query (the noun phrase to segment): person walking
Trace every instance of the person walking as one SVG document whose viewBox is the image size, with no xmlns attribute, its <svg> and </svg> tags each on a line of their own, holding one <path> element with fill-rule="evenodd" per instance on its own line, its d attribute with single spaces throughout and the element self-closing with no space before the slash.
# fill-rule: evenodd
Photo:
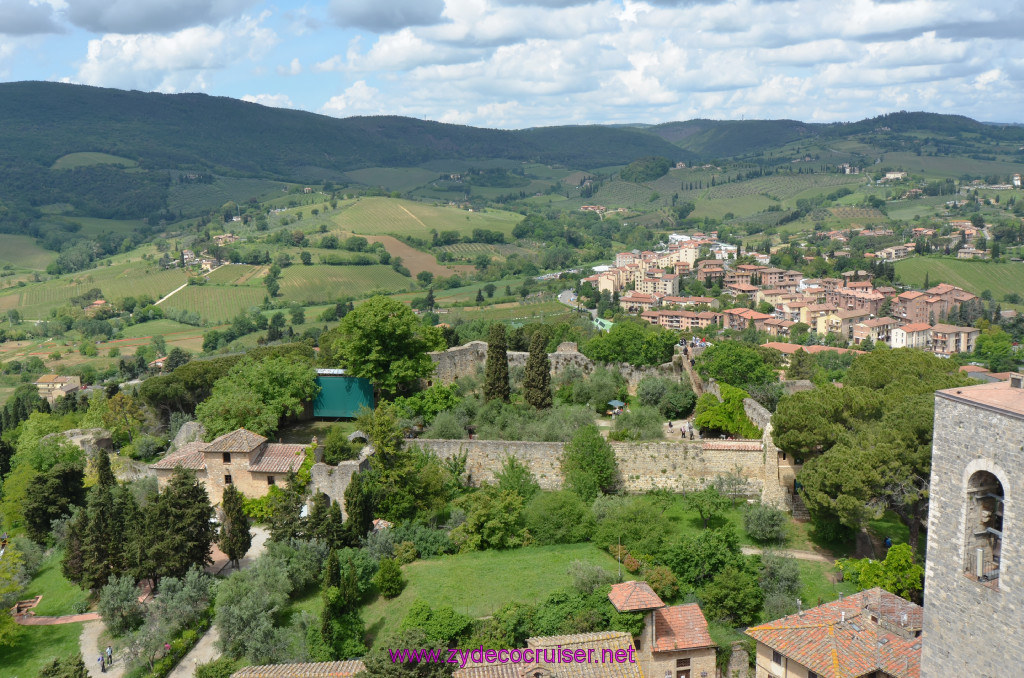
<svg viewBox="0 0 1024 678">
<path fill-rule="evenodd" d="M 103 655 L 101 654 L 98 658 L 98 662 L 100 666 L 101 670 L 101 674 L 106 672 L 106 667 Z"/>
<path fill-rule="evenodd" d="M 112 648 L 109 644 L 106 648 L 106 660 L 108 666 L 112 666 L 113 661 L 112 654 Z"/>
</svg>

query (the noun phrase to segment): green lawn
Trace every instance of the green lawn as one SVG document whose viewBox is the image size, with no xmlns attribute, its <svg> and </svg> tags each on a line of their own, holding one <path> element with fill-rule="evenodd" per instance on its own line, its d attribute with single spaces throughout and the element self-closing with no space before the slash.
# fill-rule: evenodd
<svg viewBox="0 0 1024 678">
<path fill-rule="evenodd" d="M 554 591 L 570 584 L 567 569 L 574 559 L 598 565 L 614 574 L 617 562 L 607 553 L 590 544 L 543 546 L 504 551 L 483 551 L 416 561 L 402 568 L 408 583 L 401 595 L 390 601 L 380 598 L 374 600 L 362 610 L 368 634 L 375 642 L 397 628 L 413 603 L 419 598 L 433 606 L 449 605 L 458 612 L 477 618 L 489 616 L 509 602 L 537 603 Z M 290 616 L 305 609 L 318 616 L 321 604 L 318 593 L 312 593 L 293 602 L 285 614 Z"/>
<path fill-rule="evenodd" d="M 105 153 L 99 152 L 78 152 L 65 155 L 55 161 L 51 169 L 73 169 L 78 167 L 109 164 L 124 167 L 136 167 L 138 164 L 135 160 Z"/>
<path fill-rule="evenodd" d="M 857 588 L 845 581 L 834 583 L 829 579 L 836 574 L 831 566 L 823 563 L 798 560 L 801 584 L 800 598 L 805 609 L 838 599 L 839 592 L 847 595 L 857 592 Z"/>
<path fill-rule="evenodd" d="M 74 623 L 54 626 L 34 626 L 22 627 L 14 646 L 0 648 L 0 678 L 35 678 L 43 666 L 56 657 L 62 657 L 79 653 L 79 637 L 82 631 L 83 623 Z M 94 655 L 90 660 L 97 661 Z M 88 662 L 90 658 L 86 657 L 84 661 Z"/>
<path fill-rule="evenodd" d="M 36 614 L 40 616 L 56 616 L 77 613 L 76 605 L 88 599 L 88 593 L 63 577 L 61 567 L 62 552 L 54 550 L 44 561 L 40 569 L 27 588 L 23 599 L 33 598 L 38 595 L 42 596 L 40 603 L 35 609 Z"/>
<path fill-rule="evenodd" d="M 36 239 L 25 235 L 0 234 L 0 266 L 9 265 L 16 269 L 22 269 L 45 270 L 48 264 L 55 260 L 57 256 L 57 252 L 46 250 L 36 244 Z"/>
</svg>

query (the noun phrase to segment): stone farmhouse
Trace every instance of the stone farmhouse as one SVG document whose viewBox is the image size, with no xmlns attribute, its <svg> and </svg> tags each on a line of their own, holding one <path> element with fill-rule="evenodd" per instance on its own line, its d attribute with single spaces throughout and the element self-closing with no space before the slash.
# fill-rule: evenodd
<svg viewBox="0 0 1024 678">
<path fill-rule="evenodd" d="M 637 660 L 644 676 L 675 678 L 695 678 L 701 676 L 715 676 L 716 647 L 708 632 L 708 625 L 699 606 L 693 603 L 667 607 L 646 582 L 629 581 L 613 585 L 608 598 L 619 612 L 644 612 L 645 626 L 642 635 L 634 640 L 637 652 Z"/>
<path fill-rule="evenodd" d="M 307 445 L 272 443 L 262 436 L 242 428 L 223 435 L 208 443 L 189 442 L 149 467 L 155 472 L 161 489 L 168 482 L 175 468 L 181 467 L 194 471 L 198 479 L 205 487 L 212 503 L 219 505 L 226 485 L 233 485 L 248 498 L 257 498 L 266 495 L 272 486 L 285 485 L 287 474 L 298 471 L 304 460 Z"/>
<path fill-rule="evenodd" d="M 81 381 L 79 376 L 64 376 L 53 374 L 47 374 L 42 376 L 34 383 L 37 388 L 39 397 L 44 399 L 52 406 L 56 400 L 65 396 L 75 393 L 81 389 Z"/>
<path fill-rule="evenodd" d="M 880 588 L 874 588 L 777 620 L 747 629 L 746 633 L 757 641 L 755 678 L 919 678 L 923 675 L 933 676 L 970 674 L 939 672 L 932 674 L 921 673 L 923 611 L 921 607 Z"/>
<path fill-rule="evenodd" d="M 1021 501 L 1024 489 L 1024 375 L 1012 372 L 1006 381 L 936 391 L 925 587 L 928 592 L 924 616 L 925 645 L 922 658 L 922 676 L 966 675 L 993 676 L 1020 675 L 1024 662 L 1024 644 L 1020 631 L 1020 613 L 1024 606 L 1024 545 Z"/>
</svg>

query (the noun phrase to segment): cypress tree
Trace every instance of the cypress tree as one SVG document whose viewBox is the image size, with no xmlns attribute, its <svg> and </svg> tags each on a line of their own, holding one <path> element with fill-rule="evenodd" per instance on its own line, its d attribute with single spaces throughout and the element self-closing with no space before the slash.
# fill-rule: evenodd
<svg viewBox="0 0 1024 678">
<path fill-rule="evenodd" d="M 147 546 L 146 559 L 151 576 L 156 580 L 165 576 L 182 577 L 194 566 L 204 567 L 212 562 L 210 554 L 215 531 L 210 521 L 214 513 L 205 489 L 197 480 L 193 472 L 179 467 L 174 472 L 165 490 L 147 505 L 145 538 Z"/>
<path fill-rule="evenodd" d="M 367 472 L 358 472 L 353 475 L 349 484 L 344 493 L 345 507 L 349 517 L 344 524 L 346 536 L 349 543 L 357 545 L 366 535 L 372 526 L 374 505 L 371 489 L 364 476 Z"/>
<path fill-rule="evenodd" d="M 329 506 L 324 532 L 324 539 L 327 545 L 333 549 L 342 548 L 345 544 L 345 538 L 344 521 L 342 516 L 341 507 L 339 502 L 334 502 Z"/>
<path fill-rule="evenodd" d="M 314 495 L 311 509 L 310 509 L 307 521 L 307 532 L 310 537 L 323 541 L 326 541 L 326 533 L 329 510 L 331 502 L 329 497 L 324 493 L 319 491 Z"/>
<path fill-rule="evenodd" d="M 224 517 L 220 530 L 218 544 L 220 548 L 229 558 L 233 566 L 237 569 L 239 559 L 245 555 L 251 546 L 252 540 L 249 518 L 244 511 L 244 498 L 234 485 L 227 485 L 224 490 L 222 502 Z"/>
<path fill-rule="evenodd" d="M 508 374 L 507 339 L 504 325 L 496 323 L 490 326 L 488 337 L 488 345 L 485 372 L 485 378 L 484 393 L 486 402 L 497 398 L 508 403 L 510 396 L 510 390 Z"/>
<path fill-rule="evenodd" d="M 103 449 L 96 451 L 95 462 L 98 477 L 97 484 L 98 487 L 105 487 L 111 489 L 115 487 L 117 483 L 111 467 L 109 456 Z"/>
<path fill-rule="evenodd" d="M 66 579 L 80 585 L 83 585 L 83 536 L 87 520 L 85 508 L 79 508 L 74 514 L 68 525 L 68 533 L 61 565 L 62 573 Z"/>
<path fill-rule="evenodd" d="M 476 304 L 481 304 L 485 302 L 484 297 L 482 291 L 483 290 L 478 290 L 476 297 Z"/>
<path fill-rule="evenodd" d="M 546 349 L 546 342 L 542 332 L 536 331 L 531 338 L 528 357 L 525 369 L 524 382 L 524 395 L 526 402 L 538 409 L 545 409 L 552 407 L 552 396 L 550 384 L 550 362 Z"/>
<path fill-rule="evenodd" d="M 114 565 L 111 545 L 114 530 L 120 527 L 116 519 L 113 494 L 110 486 L 98 483 L 89 493 L 85 511 L 86 515 L 85 528 L 82 538 L 82 585 L 95 591 L 105 585 Z"/>
</svg>

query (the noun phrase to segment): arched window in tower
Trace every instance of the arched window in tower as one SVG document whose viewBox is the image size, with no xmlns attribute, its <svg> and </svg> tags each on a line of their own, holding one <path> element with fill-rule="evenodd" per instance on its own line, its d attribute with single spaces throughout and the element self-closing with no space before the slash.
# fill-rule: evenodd
<svg viewBox="0 0 1024 678">
<path fill-rule="evenodd" d="M 964 569 L 964 573 L 978 581 L 997 585 L 1001 563 L 1001 545 L 1003 536 L 1004 492 L 1002 484 L 995 475 L 987 471 L 978 471 L 972 475 L 968 482 L 967 489 L 966 543 Z"/>
</svg>

